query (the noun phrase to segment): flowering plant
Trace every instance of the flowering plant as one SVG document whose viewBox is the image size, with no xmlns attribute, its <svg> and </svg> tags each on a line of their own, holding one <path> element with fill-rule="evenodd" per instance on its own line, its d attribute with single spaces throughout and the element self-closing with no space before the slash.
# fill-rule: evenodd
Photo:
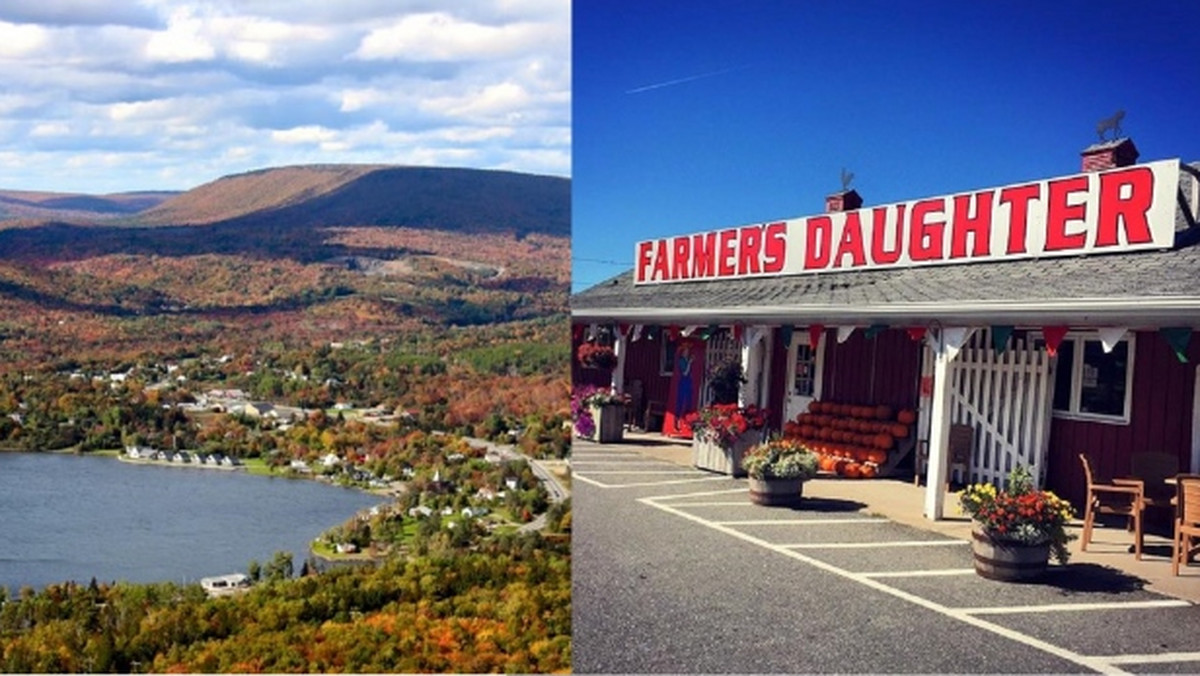
<svg viewBox="0 0 1200 676">
<path fill-rule="evenodd" d="M 608 389 L 589 385 L 574 388 L 571 399 L 571 411 L 576 433 L 582 437 L 589 438 L 594 435 L 596 422 L 593 417 L 591 411 L 592 407 L 598 407 L 611 404 L 629 404 L 629 395 L 622 393 L 614 393 Z"/>
<path fill-rule="evenodd" d="M 746 431 L 764 428 L 767 421 L 766 412 L 756 406 L 739 407 L 736 403 L 731 404 L 714 404 L 686 416 L 685 420 L 697 435 L 706 437 L 718 443 L 723 447 L 730 447 Z"/>
<path fill-rule="evenodd" d="M 760 444 L 750 449 L 742 459 L 742 466 L 752 478 L 762 480 L 775 478 L 808 480 L 816 475 L 818 465 L 816 456 L 798 441 L 787 439 L 776 439 Z"/>
<path fill-rule="evenodd" d="M 576 355 L 578 360 L 581 365 L 588 368 L 595 368 L 611 370 L 617 366 L 618 360 L 613 347 L 590 342 L 584 342 L 578 347 Z"/>
<path fill-rule="evenodd" d="M 1060 563 L 1066 563 L 1069 557 L 1066 544 L 1075 537 L 1066 533 L 1065 524 L 1075 516 L 1071 505 L 1050 491 L 1034 490 L 1032 478 L 1027 468 L 1018 466 L 1010 472 L 1007 491 L 998 491 L 992 484 L 974 484 L 967 487 L 960 496 L 960 508 L 978 524 L 988 536 L 996 540 L 1035 545 L 1049 542 L 1055 559 Z"/>
</svg>

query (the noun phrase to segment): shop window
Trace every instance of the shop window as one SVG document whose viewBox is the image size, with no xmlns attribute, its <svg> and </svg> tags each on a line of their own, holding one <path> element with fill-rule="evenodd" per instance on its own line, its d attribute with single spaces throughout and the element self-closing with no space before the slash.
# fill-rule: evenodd
<svg viewBox="0 0 1200 676">
<path fill-rule="evenodd" d="M 1133 356 L 1134 338 L 1120 341 L 1110 353 L 1105 353 L 1100 340 L 1087 336 L 1067 336 L 1059 347 L 1056 366 L 1053 410 L 1057 416 L 1128 424 L 1132 390 Z"/>
<path fill-rule="evenodd" d="M 674 341 L 667 339 L 664 332 L 664 338 L 661 342 L 660 359 L 660 370 L 659 372 L 661 376 L 669 376 L 673 375 L 674 367 L 676 356 L 676 345 Z"/>
<path fill-rule="evenodd" d="M 816 356 L 816 351 L 809 345 L 797 345 L 796 350 L 795 369 L 793 374 L 792 387 L 792 394 L 796 396 L 813 397 L 815 390 Z"/>
</svg>

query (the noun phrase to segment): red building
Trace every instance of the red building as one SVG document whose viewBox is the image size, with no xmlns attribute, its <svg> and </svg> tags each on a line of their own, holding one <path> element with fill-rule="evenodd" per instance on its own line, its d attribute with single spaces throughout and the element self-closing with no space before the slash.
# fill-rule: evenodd
<svg viewBox="0 0 1200 676">
<path fill-rule="evenodd" d="M 574 382 L 607 385 L 635 393 L 632 417 L 657 429 L 668 406 L 676 352 L 685 342 L 710 365 L 738 359 L 748 376 L 741 399 L 767 408 L 776 431 L 815 400 L 914 409 L 919 417 L 909 448 L 929 454 L 926 516 L 941 518 L 951 446 L 967 448 L 966 480 L 1001 481 L 1015 463 L 1030 467 L 1042 484 L 1081 505 L 1086 485 L 1078 455 L 1087 452 L 1102 475 L 1126 475 L 1136 452 L 1162 452 L 1177 459 L 1180 471 L 1200 472 L 1200 346 L 1189 338 L 1200 322 L 1200 165 L 1168 160 L 1136 165 L 1138 153 L 1130 139 L 1116 139 L 1084 150 L 1081 174 L 869 208 L 853 189 L 829 196 L 821 215 L 640 242 L 635 249 L 635 269 L 577 294 L 572 299 L 575 347 L 585 340 L 612 342 L 620 359 L 612 371 L 574 366 Z M 924 473 L 922 465 L 897 453 L 892 463 Z"/>
</svg>

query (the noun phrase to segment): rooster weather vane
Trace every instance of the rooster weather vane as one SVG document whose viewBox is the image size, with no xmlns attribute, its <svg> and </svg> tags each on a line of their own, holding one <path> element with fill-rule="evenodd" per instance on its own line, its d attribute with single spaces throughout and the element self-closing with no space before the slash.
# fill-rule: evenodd
<svg viewBox="0 0 1200 676">
<path fill-rule="evenodd" d="M 1123 109 L 1117 111 L 1110 117 L 1100 120 L 1097 124 L 1096 130 L 1101 142 L 1106 141 L 1106 132 L 1113 131 L 1113 140 L 1120 138 L 1122 132 L 1120 124 L 1126 114 Z"/>
</svg>

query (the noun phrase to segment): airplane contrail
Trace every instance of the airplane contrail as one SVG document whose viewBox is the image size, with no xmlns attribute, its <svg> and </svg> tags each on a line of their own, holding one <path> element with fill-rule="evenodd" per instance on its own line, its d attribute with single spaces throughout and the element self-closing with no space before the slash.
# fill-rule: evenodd
<svg viewBox="0 0 1200 676">
<path fill-rule="evenodd" d="M 715 76 L 738 70 L 743 67 L 733 67 L 672 80 L 647 85 L 628 90 L 623 93 L 628 94 L 633 94 L 689 82 L 701 79 Z"/>
</svg>

